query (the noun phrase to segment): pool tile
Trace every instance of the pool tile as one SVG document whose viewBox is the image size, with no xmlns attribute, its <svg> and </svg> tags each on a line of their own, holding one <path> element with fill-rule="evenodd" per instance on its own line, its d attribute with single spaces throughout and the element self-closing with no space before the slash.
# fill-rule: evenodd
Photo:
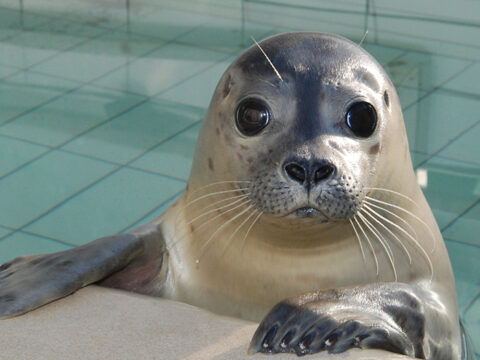
<svg viewBox="0 0 480 360">
<path fill-rule="evenodd" d="M 412 164 L 414 168 L 415 168 L 431 156 L 424 154 L 412 151 L 411 154 Z"/>
<path fill-rule="evenodd" d="M 106 29 L 91 25 L 79 24 L 63 17 L 53 19 L 47 23 L 37 27 L 34 29 L 36 33 L 43 33 L 45 41 L 57 40 L 65 44 L 62 48 L 68 46 L 72 46 L 84 40 L 98 36 L 106 31 Z"/>
<path fill-rule="evenodd" d="M 30 31 L 23 31 L 18 35 L 6 40 L 0 43 L 0 63 L 23 68 L 29 67 L 57 54 L 62 50 L 85 41 L 90 37 L 95 36 L 105 31 L 99 28 L 82 26 L 62 20 L 55 20 L 37 27 Z"/>
<path fill-rule="evenodd" d="M 193 127 L 179 134 L 147 153 L 131 164 L 132 166 L 161 173 L 168 173 L 168 175 L 188 180 L 189 175 L 195 149 L 197 137 L 202 124 L 198 124 Z"/>
<path fill-rule="evenodd" d="M 233 51 L 237 52 L 242 49 L 251 46 L 253 43 L 252 37 L 259 41 L 268 33 L 272 31 L 272 26 L 258 24 L 247 22 L 244 23 L 244 33 L 242 33 L 242 19 L 236 19 L 214 18 L 206 24 L 201 26 L 177 39 L 179 41 L 198 46 L 210 48 L 221 51 L 226 51 L 231 53 Z"/>
<path fill-rule="evenodd" d="M 152 221 L 161 215 L 176 201 L 180 198 L 183 193 L 183 191 L 172 197 L 168 200 L 162 203 L 162 205 L 156 208 L 145 216 L 144 216 L 138 220 L 132 225 L 129 226 L 122 231 L 123 234 L 123 232 L 127 232 L 135 228 L 136 227 L 149 222 L 150 221 Z"/>
<path fill-rule="evenodd" d="M 86 130 L 112 117 L 144 99 L 141 97 L 111 90 L 103 89 L 90 86 L 85 86 L 53 101 L 39 108 L 20 117 L 0 128 L 0 134 L 5 134 L 51 146 L 57 146 L 71 139 Z"/>
<path fill-rule="evenodd" d="M 480 234 L 480 203 L 479 203 L 459 218 L 450 226 L 443 232 L 444 236 L 452 239 L 480 246 L 480 238 L 478 234 Z M 478 200 L 480 197 L 480 187 L 478 184 L 474 191 L 475 195 Z"/>
<path fill-rule="evenodd" d="M 56 56 L 36 66 L 32 67 L 32 69 L 39 72 L 57 76 L 68 79 L 85 82 L 91 81 L 126 63 L 130 59 L 143 54 L 156 47 L 161 45 L 162 41 L 155 41 L 149 42 L 133 36 L 129 39 L 126 35 L 124 41 L 118 41 L 122 34 L 114 33 L 113 32 L 88 41 Z"/>
<path fill-rule="evenodd" d="M 208 107 L 215 89 L 220 79 L 224 72 L 236 57 L 234 56 L 221 61 L 212 67 L 162 93 L 159 98 L 194 106 L 206 108 Z"/>
<path fill-rule="evenodd" d="M 0 80 L 3 78 L 7 77 L 19 71 L 19 69 L 14 67 L 4 65 L 0 65 Z"/>
<path fill-rule="evenodd" d="M 33 144 L 18 140 L 0 136 L 0 178 L 9 172 L 47 151 L 49 148 L 42 146 Z"/>
<path fill-rule="evenodd" d="M 434 213 L 438 223 L 441 229 L 472 205 L 479 196 L 474 194 L 478 189 L 478 180 L 480 177 L 480 167 L 469 163 L 464 163 L 436 157 L 433 157 L 419 168 L 427 172 L 428 186 L 422 189 Z"/>
<path fill-rule="evenodd" d="M 124 89 L 135 93 L 149 96 L 153 96 L 175 85 L 180 83 L 194 74 L 206 69 L 227 56 L 223 53 L 180 44 L 171 43 L 153 52 L 147 56 L 136 60 L 117 70 L 99 79 L 94 83 L 104 86 L 116 89 Z"/>
<path fill-rule="evenodd" d="M 0 10 L 0 23 L 4 29 L 9 29 L 12 33 L 15 31 L 22 31 L 26 29 L 30 29 L 34 27 L 45 23 L 51 21 L 51 19 L 40 15 L 34 14 L 27 12 L 21 12 L 16 9 L 10 9 L 3 7 Z M 12 3 L 12 1 L 9 2 Z"/>
<path fill-rule="evenodd" d="M 172 40 L 183 34 L 190 31 L 199 26 L 214 19 L 210 16 L 197 13 L 192 13 L 185 11 L 180 11 L 163 7 L 142 7 L 140 10 L 130 12 L 129 24 L 121 29 L 127 29 L 134 33 L 147 35 L 167 40 Z"/>
<path fill-rule="evenodd" d="M 416 103 L 422 97 L 426 94 L 426 92 L 422 90 L 413 88 L 409 88 L 400 86 L 396 86 L 397 93 L 399 97 L 400 101 L 400 103 L 403 109 L 407 108 L 412 105 Z"/>
<path fill-rule="evenodd" d="M 43 7 L 43 11 L 47 11 L 49 15 L 57 17 L 73 23 L 77 23 L 83 26 L 94 26 L 100 28 L 115 28 L 126 22 L 126 4 L 125 0 L 114 0 L 95 2 L 95 6 L 92 6 L 92 3 L 87 1 L 63 2 L 57 2 L 53 5 L 47 0 L 45 5 Z M 33 0 L 31 6 L 36 6 L 39 11 L 42 6 L 38 0 Z"/>
<path fill-rule="evenodd" d="M 427 96 L 420 101 L 404 111 L 404 117 L 407 130 L 408 138 L 411 150 L 432 154 L 438 151 L 463 131 L 478 121 L 479 117 L 478 109 L 480 105 L 480 100 L 473 99 L 435 92 Z"/>
<path fill-rule="evenodd" d="M 58 53 L 61 48 L 62 43 L 61 41 L 57 43 L 54 38 L 46 37 L 42 34 L 35 32 L 23 32 L 19 35 L 4 41 L 0 42 L 0 64 L 15 66 L 22 68 L 29 67 Z M 37 47 L 35 41 L 40 41 Z"/>
<path fill-rule="evenodd" d="M 396 59 L 388 64 L 387 70 L 392 80 L 396 85 L 410 87 L 428 91 L 440 85 L 454 75 L 467 67 L 471 62 L 464 60 L 430 54 L 415 52 L 410 52 Z"/>
<path fill-rule="evenodd" d="M 0 215 L 0 224 L 10 227 L 19 228 L 69 196 L 73 194 L 112 170 L 113 166 L 103 162 L 87 159 L 83 157 L 58 151 L 53 151 L 16 172 L 0 180 Z"/>
<path fill-rule="evenodd" d="M 19 256 L 28 255 L 49 253 L 67 250 L 73 247 L 65 244 L 41 237 L 20 232 L 11 235 L 0 241 L 0 264 Z"/>
<path fill-rule="evenodd" d="M 151 147 L 161 142 L 195 122 L 200 120 L 203 115 L 203 110 L 178 104 L 151 100 L 147 102 L 80 137 L 67 144 L 64 148 L 71 151 L 96 157 L 121 163 L 126 163 L 134 159 Z"/>
<path fill-rule="evenodd" d="M 0 125 L 15 117 L 25 113 L 30 109 L 56 97 L 61 94 L 78 86 L 77 83 L 27 71 L 25 71 L 9 77 L 0 81 Z"/>
<path fill-rule="evenodd" d="M 405 52 L 405 50 L 396 48 L 379 45 L 378 44 L 364 43 L 362 47 L 375 57 L 376 60 L 386 68 L 388 68 L 389 62 L 395 59 Z"/>
<path fill-rule="evenodd" d="M 26 230 L 39 234 L 63 240 L 80 245 L 100 237 L 115 234 L 136 221 L 184 187 L 186 183 L 151 174 L 138 170 L 123 168 L 72 199 L 48 215 L 29 226 Z"/>
<path fill-rule="evenodd" d="M 477 148 L 480 137 L 480 116 L 479 118 L 479 123 L 474 127 L 450 144 L 443 150 L 438 154 L 441 156 L 480 164 L 480 157 L 478 152 L 471 150 Z M 480 99 L 479 104 L 480 106 Z"/>
<path fill-rule="evenodd" d="M 459 92 L 468 93 L 480 96 L 480 88 L 478 84 L 480 83 L 480 62 L 477 62 L 471 67 L 448 82 L 442 86 L 442 88 L 459 91 Z"/>
<path fill-rule="evenodd" d="M 11 232 L 9 229 L 5 228 L 0 226 L 0 238 L 2 238 L 6 236 L 7 234 Z"/>
</svg>

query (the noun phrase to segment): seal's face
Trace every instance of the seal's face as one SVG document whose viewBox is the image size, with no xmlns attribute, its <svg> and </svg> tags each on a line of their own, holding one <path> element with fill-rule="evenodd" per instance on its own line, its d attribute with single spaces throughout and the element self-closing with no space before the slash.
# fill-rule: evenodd
<svg viewBox="0 0 480 360">
<path fill-rule="evenodd" d="M 210 106 L 219 111 L 209 119 L 230 145 L 231 153 L 220 155 L 229 157 L 227 165 L 234 178 L 245 181 L 245 192 L 257 210 L 275 217 L 313 217 L 325 222 L 352 218 L 360 206 L 374 176 L 384 128 L 388 121 L 391 84 L 378 64 L 364 51 L 346 39 L 325 34 L 298 33 L 282 35 L 267 39 L 258 46 L 253 46 L 235 61 L 222 78 Z"/>
</svg>

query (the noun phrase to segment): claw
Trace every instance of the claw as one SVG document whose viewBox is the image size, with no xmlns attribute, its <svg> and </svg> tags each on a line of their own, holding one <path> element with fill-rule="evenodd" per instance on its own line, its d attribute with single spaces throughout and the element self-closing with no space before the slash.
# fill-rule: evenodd
<svg viewBox="0 0 480 360">
<path fill-rule="evenodd" d="M 278 330 L 278 325 L 274 325 L 267 333 L 264 338 L 262 344 L 262 351 L 269 352 L 271 351 L 272 346 L 272 342 Z"/>
</svg>

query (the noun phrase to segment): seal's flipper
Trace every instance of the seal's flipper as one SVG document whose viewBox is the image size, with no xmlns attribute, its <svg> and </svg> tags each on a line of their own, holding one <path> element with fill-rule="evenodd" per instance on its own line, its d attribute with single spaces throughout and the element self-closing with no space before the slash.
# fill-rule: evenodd
<svg viewBox="0 0 480 360">
<path fill-rule="evenodd" d="M 43 305 L 70 294 L 87 285 L 101 280 L 124 269 L 139 259 L 149 258 L 152 251 L 152 238 L 158 237 L 159 233 L 156 227 L 151 226 L 148 230 L 134 232 L 106 237 L 76 248 L 53 254 L 28 256 L 16 258 L 0 266 L 0 318 L 6 318 L 20 315 Z"/>
<path fill-rule="evenodd" d="M 432 317 L 431 310 L 427 302 L 419 296 L 416 288 L 406 284 L 378 284 L 361 287 L 345 289 L 314 292 L 282 302 L 275 306 L 259 325 L 250 344 L 249 353 L 264 352 L 270 353 L 291 352 L 302 355 L 326 350 L 331 353 L 340 353 L 352 347 L 381 349 L 419 358 L 425 358 L 425 352 L 433 354 L 440 350 L 444 353 L 452 354 L 452 349 L 446 349 L 444 341 L 433 341 L 427 346 L 424 341 L 427 318 Z M 435 322 L 441 321 L 440 316 L 436 313 Z M 436 348 L 437 344 L 443 349 Z"/>
</svg>

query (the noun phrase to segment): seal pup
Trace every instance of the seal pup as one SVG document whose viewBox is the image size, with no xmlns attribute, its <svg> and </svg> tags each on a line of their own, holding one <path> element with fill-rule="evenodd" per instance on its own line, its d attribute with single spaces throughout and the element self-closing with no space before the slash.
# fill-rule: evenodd
<svg viewBox="0 0 480 360">
<path fill-rule="evenodd" d="M 103 238 L 77 248 L 54 254 L 16 258 L 0 267 L 0 316 L 5 318 L 22 314 L 93 283 L 182 301 L 221 313 L 261 321 L 248 352 L 292 352 L 302 355 L 319 351 L 342 352 L 351 347 L 378 348 L 425 359 L 460 359 L 462 355 L 454 278 L 443 240 L 430 209 L 416 181 L 411 162 L 400 104 L 394 87 L 381 66 L 363 49 L 343 37 L 319 33 L 288 33 L 272 37 L 252 46 L 233 62 L 219 81 L 201 131 L 188 185 L 182 197 L 159 218 L 128 233 Z"/>
</svg>

